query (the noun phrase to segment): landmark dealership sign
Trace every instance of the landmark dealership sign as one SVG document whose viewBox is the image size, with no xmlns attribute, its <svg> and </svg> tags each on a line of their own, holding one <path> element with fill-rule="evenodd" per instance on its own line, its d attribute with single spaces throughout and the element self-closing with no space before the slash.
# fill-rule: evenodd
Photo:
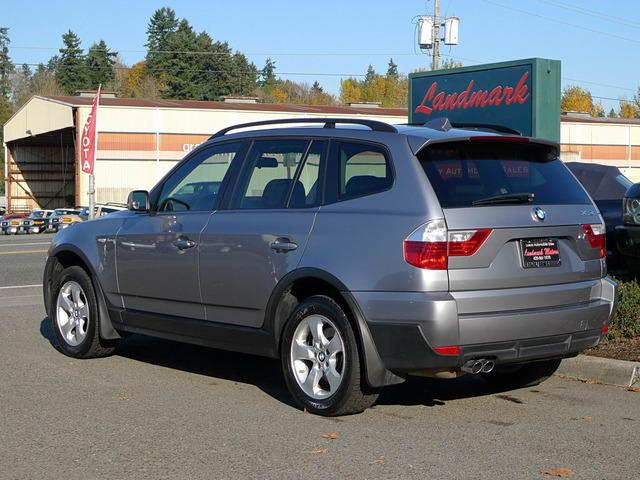
<svg viewBox="0 0 640 480">
<path fill-rule="evenodd" d="M 523 60 L 435 71 L 414 73 L 409 76 L 409 122 L 414 123 L 424 123 L 437 118 L 447 117 L 451 122 L 496 125 L 509 127 L 529 136 L 535 136 L 559 142 L 560 132 L 560 61 L 535 58 Z"/>
</svg>

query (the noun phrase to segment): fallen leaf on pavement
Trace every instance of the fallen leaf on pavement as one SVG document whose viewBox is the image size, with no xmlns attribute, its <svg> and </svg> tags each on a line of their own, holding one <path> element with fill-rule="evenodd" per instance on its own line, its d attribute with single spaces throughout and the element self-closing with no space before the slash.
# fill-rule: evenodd
<svg viewBox="0 0 640 480">
<path fill-rule="evenodd" d="M 327 448 L 322 448 L 324 449 L 320 449 L 308 451 L 303 451 L 299 453 L 308 454 L 321 454 L 329 452 Z"/>
<path fill-rule="evenodd" d="M 574 471 L 568 468 L 553 468 L 549 469 L 541 470 L 541 474 L 551 476 L 565 478 L 571 477 L 574 473 Z"/>
<path fill-rule="evenodd" d="M 381 465 L 385 463 L 384 457 L 379 457 L 381 458 L 375 460 L 370 464 L 374 464 Z"/>
<path fill-rule="evenodd" d="M 331 433 L 327 433 L 320 435 L 321 437 L 322 438 L 330 440 L 334 440 L 338 439 L 339 435 L 337 432 L 329 432 Z"/>
</svg>

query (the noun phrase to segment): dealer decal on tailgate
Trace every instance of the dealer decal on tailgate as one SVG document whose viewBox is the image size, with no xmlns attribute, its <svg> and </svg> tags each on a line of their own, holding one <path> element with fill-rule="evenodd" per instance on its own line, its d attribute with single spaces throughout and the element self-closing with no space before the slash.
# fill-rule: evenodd
<svg viewBox="0 0 640 480">
<path fill-rule="evenodd" d="M 523 268 L 555 267 L 561 264 L 559 248 L 557 239 L 550 239 L 528 239 L 520 241 L 521 245 Z"/>
</svg>

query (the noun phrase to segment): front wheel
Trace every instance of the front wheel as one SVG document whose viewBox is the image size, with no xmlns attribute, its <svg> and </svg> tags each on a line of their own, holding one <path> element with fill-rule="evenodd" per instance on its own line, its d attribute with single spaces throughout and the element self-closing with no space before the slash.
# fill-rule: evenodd
<svg viewBox="0 0 640 480">
<path fill-rule="evenodd" d="M 553 359 L 551 360 L 539 361 L 517 365 L 497 365 L 492 372 L 482 375 L 489 383 L 499 388 L 514 389 L 535 386 L 543 382 L 553 375 L 560 365 L 562 359 Z"/>
<path fill-rule="evenodd" d="M 298 404 L 309 412 L 326 416 L 337 416 L 361 412 L 373 404 L 378 394 L 367 390 L 362 377 L 358 347 L 352 327 L 342 308 L 331 298 L 324 296 L 314 296 L 307 299 L 295 309 L 285 327 L 281 350 L 281 361 L 287 387 Z"/>
<path fill-rule="evenodd" d="M 115 342 L 102 340 L 99 335 L 99 317 L 96 297 L 92 282 L 85 270 L 78 266 L 71 266 L 61 271 L 53 280 L 50 312 L 52 328 L 60 349 L 66 355 L 77 358 L 94 358 L 110 355 L 114 350 Z"/>
</svg>

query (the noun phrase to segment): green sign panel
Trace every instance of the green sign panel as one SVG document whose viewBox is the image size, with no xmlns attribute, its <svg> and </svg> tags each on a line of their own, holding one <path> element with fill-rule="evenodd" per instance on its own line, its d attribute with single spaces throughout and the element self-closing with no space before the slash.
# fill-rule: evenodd
<svg viewBox="0 0 640 480">
<path fill-rule="evenodd" d="M 561 70 L 560 61 L 536 58 L 436 71 L 409 74 L 409 123 L 425 123 L 434 119 L 446 117 L 453 123 L 470 123 L 505 126 L 516 130 L 527 136 L 537 137 L 560 142 L 560 84 Z"/>
</svg>

